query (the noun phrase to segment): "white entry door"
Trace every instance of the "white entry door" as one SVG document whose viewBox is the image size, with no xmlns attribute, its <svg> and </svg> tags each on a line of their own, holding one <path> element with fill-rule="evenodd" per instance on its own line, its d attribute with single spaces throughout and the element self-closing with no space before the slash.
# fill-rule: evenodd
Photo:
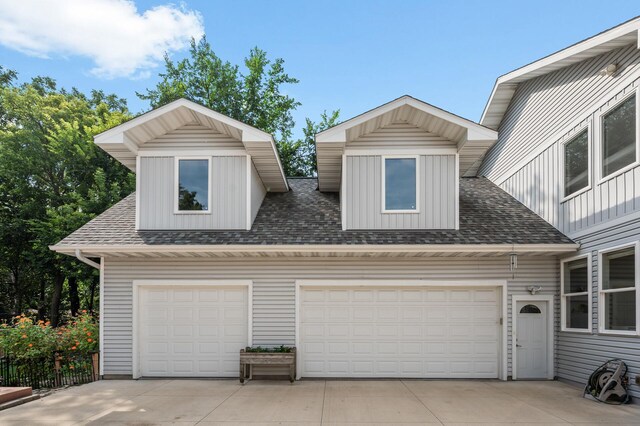
<svg viewBox="0 0 640 426">
<path fill-rule="evenodd" d="M 302 287 L 300 302 L 300 376 L 305 377 L 378 377 L 434 378 L 497 378 L 499 373 L 500 321 L 500 292 L 495 288 L 366 287 L 312 287 Z"/>
<path fill-rule="evenodd" d="M 516 353 L 517 355 L 517 379 L 546 379 L 548 375 L 548 310 L 546 301 L 518 301 L 516 305 L 517 313 Z"/>
<path fill-rule="evenodd" d="M 199 287 L 177 286 L 158 286 L 140 288 L 138 312 L 139 348 L 138 357 L 140 376 L 147 377 L 236 377 L 239 372 L 238 353 L 248 342 L 248 320 L 247 289 L 243 286 L 232 287 L 204 286 Z"/>
</svg>

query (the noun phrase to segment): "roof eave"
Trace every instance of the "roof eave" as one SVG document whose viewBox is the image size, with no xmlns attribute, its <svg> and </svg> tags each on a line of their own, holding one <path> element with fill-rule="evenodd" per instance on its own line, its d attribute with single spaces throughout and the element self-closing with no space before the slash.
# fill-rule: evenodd
<svg viewBox="0 0 640 426">
<path fill-rule="evenodd" d="M 515 85 L 547 73 L 539 74 L 546 67 L 550 68 L 549 72 L 555 71 L 559 62 L 566 61 L 579 54 L 583 54 L 588 51 L 604 44 L 632 35 L 636 35 L 636 42 L 640 49 L 640 17 L 636 17 L 630 20 L 558 51 L 512 71 L 499 77 L 495 83 L 479 123 L 493 129 L 497 129 L 506 110 L 496 112 L 492 111 L 496 94 L 502 87 L 509 83 Z M 581 56 L 580 61 L 590 58 Z M 602 52 L 592 55 L 598 56 Z M 572 65 L 568 62 L 566 66 Z M 537 75 L 531 76 L 534 72 Z M 613 46 L 612 50 L 618 46 Z"/>
<path fill-rule="evenodd" d="M 577 251 L 580 245 L 576 243 L 558 243 L 554 244 L 405 244 L 386 245 L 382 244 L 338 245 L 205 245 L 100 245 L 53 245 L 48 248 L 61 254 L 76 255 L 78 249 L 86 256 L 94 255 L 99 256 L 112 254 L 153 253 L 159 254 L 166 253 L 243 253 L 252 254 L 281 253 L 287 254 L 304 253 L 393 253 L 437 254 L 458 253 L 496 254 L 503 255 L 514 253 L 518 254 L 522 253 L 553 256 Z"/>
</svg>

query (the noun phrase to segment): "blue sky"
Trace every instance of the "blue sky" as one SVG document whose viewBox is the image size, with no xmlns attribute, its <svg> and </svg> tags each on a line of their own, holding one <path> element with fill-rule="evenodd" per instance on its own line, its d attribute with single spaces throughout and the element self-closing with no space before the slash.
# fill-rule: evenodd
<svg viewBox="0 0 640 426">
<path fill-rule="evenodd" d="M 533 2 L 499 1 L 222 1 L 189 0 L 176 7 L 186 12 L 199 11 L 199 22 L 219 57 L 239 64 L 253 46 L 257 46 L 267 51 L 271 58 L 283 57 L 289 74 L 299 79 L 301 83 L 284 89 L 303 104 L 295 114 L 298 136 L 306 116 L 316 120 L 323 110 L 339 109 L 344 120 L 406 93 L 472 120 L 479 120 L 495 79 L 502 74 L 620 23 L 640 14 L 640 1 L 579 1 L 541 0 Z M 83 45 L 67 40 L 68 47 L 61 53 L 51 46 L 33 47 L 34 40 L 16 40 L 0 30 L 0 65 L 17 70 L 22 80 L 38 75 L 49 75 L 65 87 L 74 86 L 85 92 L 93 88 L 115 93 L 127 99 L 132 112 L 148 110 L 148 104 L 138 99 L 134 93 L 153 86 L 162 67 L 146 64 L 127 75 L 128 70 L 105 71 L 96 61 L 129 62 L 118 57 L 118 46 L 136 45 L 141 35 L 105 25 L 103 33 L 93 34 L 100 25 L 91 22 L 82 24 L 87 14 L 78 13 L 76 18 L 70 16 L 65 28 L 81 25 L 75 38 L 94 40 L 93 44 Z M 173 58 L 183 57 L 186 51 L 180 49 L 195 24 L 186 18 L 169 32 L 181 32 L 182 38 L 174 37 L 170 50 Z M 136 10 L 128 14 L 142 13 L 157 6 L 171 4 L 163 1 L 135 1 Z M 27 9 L 23 15 L 15 15 L 16 28 L 22 24 L 26 39 L 33 30 L 45 26 L 19 20 L 28 15 Z M 0 12 L 6 11 L 29 1 L 14 2 L 0 0 Z M 106 53 L 96 60 L 87 51 L 100 44 Z M 39 6 L 36 13 L 49 21 L 53 13 Z M 108 21 L 111 15 L 101 10 L 93 19 Z M 128 53 L 139 59 L 145 52 Z M 112 0 L 96 0 L 101 6 Z M 115 23 L 129 20 L 110 18 Z M 160 49 L 151 39 L 148 45 Z M 146 48 L 147 44 L 140 42 L 140 51 Z M 163 34 L 164 41 L 173 34 Z M 48 38 L 43 29 L 40 37 Z M 19 43 L 20 51 L 14 50 Z"/>
</svg>

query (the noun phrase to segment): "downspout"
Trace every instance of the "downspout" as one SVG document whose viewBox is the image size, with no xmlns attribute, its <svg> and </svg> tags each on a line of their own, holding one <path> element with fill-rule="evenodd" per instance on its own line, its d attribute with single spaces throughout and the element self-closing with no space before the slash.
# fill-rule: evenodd
<svg viewBox="0 0 640 426">
<path fill-rule="evenodd" d="M 91 266 L 96 269 L 100 269 L 101 265 L 100 264 L 85 257 L 82 253 L 80 249 L 76 249 L 75 252 L 75 257 L 79 260 L 88 265 Z"/>
<path fill-rule="evenodd" d="M 102 378 L 104 369 L 103 351 L 104 327 L 104 260 L 102 257 L 99 264 L 98 263 L 89 259 L 83 255 L 80 249 L 75 249 L 75 257 L 82 262 L 94 268 L 98 269 L 100 273 L 99 284 L 99 295 L 100 293 L 99 309 L 99 377 Z"/>
</svg>

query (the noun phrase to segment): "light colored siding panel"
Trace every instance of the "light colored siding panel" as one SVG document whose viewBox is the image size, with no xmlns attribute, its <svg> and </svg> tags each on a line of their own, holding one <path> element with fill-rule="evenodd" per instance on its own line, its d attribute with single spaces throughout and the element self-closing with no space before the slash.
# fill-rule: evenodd
<svg viewBox="0 0 640 426">
<path fill-rule="evenodd" d="M 348 149 L 407 149 L 407 153 L 416 148 L 448 148 L 455 147 L 456 143 L 448 139 L 433 133 L 428 132 L 412 124 L 408 123 L 399 122 L 390 124 L 358 138 L 347 143 Z"/>
<path fill-rule="evenodd" d="M 532 285 L 542 286 L 542 294 L 559 295 L 558 261 L 554 258 L 538 257 L 532 258 L 520 257 L 516 273 L 509 272 L 507 257 L 391 259 L 328 259 L 316 258 L 294 259 L 174 259 L 170 260 L 132 259 L 105 259 L 105 311 L 104 360 L 105 374 L 131 374 L 132 360 L 131 320 L 132 316 L 131 288 L 133 279 L 250 279 L 254 281 L 253 304 L 253 323 L 254 343 L 264 345 L 292 344 L 295 334 L 295 281 L 303 279 L 386 279 L 390 281 L 423 279 L 434 280 L 491 280 L 502 279 L 508 282 L 508 320 L 509 375 L 511 371 L 511 295 L 516 294 L 528 294 L 527 288 Z M 556 327 L 559 319 L 556 314 Z"/>
<path fill-rule="evenodd" d="M 561 131 L 570 122 L 586 114 L 619 83 L 637 74 L 640 70 L 640 52 L 633 44 L 534 79 L 521 83 L 518 88 L 499 128 L 499 140 L 486 156 L 479 173 L 495 180 L 506 174 L 513 164 L 534 151 L 542 143 Z M 599 71 L 611 63 L 618 63 L 620 70 L 613 79 L 599 75 Z"/>
<path fill-rule="evenodd" d="M 486 156 L 479 173 L 488 177 L 544 219 L 581 244 L 581 253 L 591 253 L 593 267 L 592 312 L 593 334 L 559 332 L 557 343 L 557 374 L 561 378 L 584 383 L 593 370 L 608 359 L 618 357 L 629 364 L 631 380 L 640 372 L 640 340 L 636 337 L 624 337 L 598 334 L 598 250 L 640 239 L 640 169 L 636 167 L 616 177 L 600 183 L 599 146 L 600 114 L 636 89 L 640 81 L 640 51 L 634 46 L 628 46 L 520 84 L 499 128 L 499 140 Z M 563 144 L 579 131 L 591 121 L 591 189 L 566 201 L 562 202 Z M 611 63 L 617 63 L 621 70 L 613 77 L 600 76 L 598 71 Z M 630 388 L 634 396 L 640 397 L 640 389 L 633 382 Z"/>
<path fill-rule="evenodd" d="M 598 125 L 592 126 L 591 155 L 592 170 L 591 189 L 565 201 L 562 201 L 563 190 L 562 185 L 563 143 L 572 138 L 583 129 L 588 121 L 597 121 L 600 113 L 627 94 L 629 89 L 637 87 L 639 79 L 624 89 L 612 94 L 610 100 L 594 110 L 590 116 L 572 128 L 567 128 L 565 133 L 520 169 L 507 178 L 499 179 L 500 186 L 540 216 L 569 236 L 582 231 L 591 226 L 627 215 L 636 211 L 637 205 L 636 199 L 640 197 L 640 186 L 638 182 L 640 172 L 637 167 L 599 184 L 599 165 L 597 161 L 597 155 L 599 139 L 596 135 Z M 556 208 L 559 213 L 559 218 L 555 214 Z"/>
<path fill-rule="evenodd" d="M 253 288 L 253 341 L 254 345 L 268 346 L 295 345 L 295 281 L 290 280 L 282 281 L 254 281 Z"/>
<path fill-rule="evenodd" d="M 456 157 L 452 155 L 425 155 L 419 156 L 420 180 L 420 189 L 419 202 L 420 213 L 382 213 L 382 157 L 377 155 L 348 155 L 347 161 L 347 229 L 452 229 L 455 225 L 455 206 L 458 201 L 455 196 L 454 186 L 456 181 L 455 170 Z"/>
<path fill-rule="evenodd" d="M 265 196 L 267 192 L 265 187 L 252 161 L 251 166 L 251 222 L 253 223 L 257 215 Z"/>
<path fill-rule="evenodd" d="M 175 214 L 174 186 L 175 172 L 175 157 L 141 157 L 140 162 L 140 168 L 138 172 L 140 176 L 140 228 L 144 230 L 160 229 L 167 230 L 206 229 L 244 229 L 246 225 L 246 156 L 226 156 L 222 157 L 214 156 L 212 160 L 210 175 L 211 205 L 211 214 Z"/>
<path fill-rule="evenodd" d="M 200 150 L 223 150 L 227 151 L 232 150 L 241 153 L 245 152 L 244 146 L 241 141 L 224 134 L 216 132 L 208 127 L 197 124 L 187 124 L 175 130 L 151 140 L 147 142 L 140 148 L 140 152 L 151 151 L 179 151 L 187 155 L 189 151 Z"/>
<path fill-rule="evenodd" d="M 632 80 L 634 76 L 640 76 L 640 67 L 634 67 L 635 72 L 625 75 L 631 79 L 625 86 L 606 86 L 611 92 L 600 93 L 600 97 L 593 99 L 594 104 L 586 102 L 586 107 L 564 119 L 555 116 L 552 121 L 556 132 L 550 135 L 556 139 L 542 139 L 536 129 L 549 124 L 535 119 L 544 120 L 545 103 L 537 104 L 541 110 L 530 111 L 535 117 L 526 114 L 516 119 L 526 121 L 532 129 L 527 128 L 527 137 L 536 138 L 528 140 L 527 151 L 517 150 L 524 136 L 512 129 L 500 129 L 498 145 L 502 146 L 499 159 L 494 159 L 494 164 L 503 163 L 511 166 L 518 163 L 537 148 L 542 151 L 517 170 L 504 169 L 501 173 L 490 172 L 489 159 L 484 163 L 482 171 L 513 196 L 546 220 L 568 235 L 583 231 L 588 227 L 624 216 L 637 211 L 640 194 L 640 172 L 637 166 L 615 177 L 600 183 L 600 166 L 598 162 L 600 117 L 602 113 L 636 89 L 640 83 L 639 79 Z M 562 201 L 563 190 L 562 185 L 563 144 L 585 128 L 588 122 L 593 123 L 591 127 L 591 189 L 566 201 Z M 559 96 L 569 96 L 562 90 L 545 100 L 554 104 L 566 104 L 570 100 Z M 517 92 L 513 102 L 520 102 L 520 96 L 534 96 L 529 92 Z M 559 82 L 555 80 L 546 80 L 551 87 Z M 516 120 L 508 114 L 515 113 L 508 111 L 505 120 Z M 625 80 L 618 77 L 610 80 L 618 83 Z M 523 124 L 514 122 L 513 126 L 520 128 Z M 584 118 L 576 123 L 578 118 Z"/>
</svg>

